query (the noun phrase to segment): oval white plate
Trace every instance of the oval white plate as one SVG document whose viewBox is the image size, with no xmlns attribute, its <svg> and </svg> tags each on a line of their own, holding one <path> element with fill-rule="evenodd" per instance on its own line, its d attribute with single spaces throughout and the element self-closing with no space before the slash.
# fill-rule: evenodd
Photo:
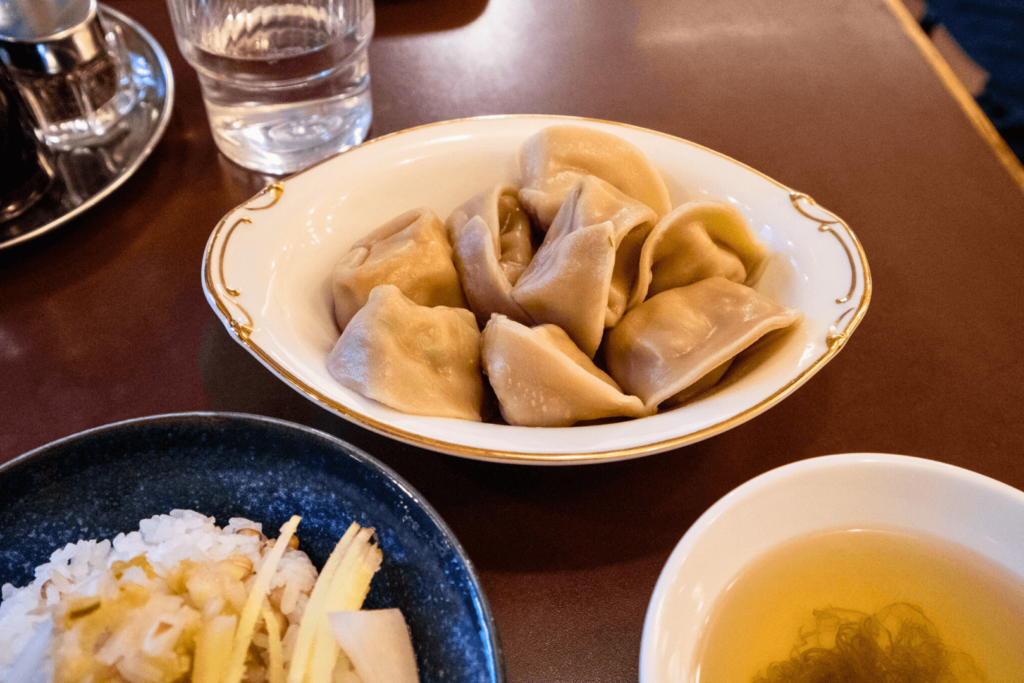
<svg viewBox="0 0 1024 683">
<path fill-rule="evenodd" d="M 979 554 L 1024 580 L 1024 492 L 969 470 L 915 457 L 881 454 L 846 454 L 815 458 L 780 467 L 743 484 L 718 501 L 697 520 L 674 549 L 660 575 L 646 614 L 640 654 L 640 683 L 691 683 L 700 635 L 718 600 L 738 573 L 756 559 L 785 542 L 817 532 L 843 528 L 893 529 L 914 532 L 949 541 Z"/>
<path fill-rule="evenodd" d="M 204 259 L 203 284 L 207 299 L 238 341 L 281 379 L 321 406 L 374 431 L 417 446 L 476 459 L 511 462 L 578 463 L 623 459 L 672 449 L 721 433 L 769 409 L 805 382 L 841 349 L 866 311 L 872 290 L 867 262 L 859 242 L 843 221 L 806 197 L 723 155 L 662 133 L 611 122 L 548 116 L 508 116 L 440 122 L 378 138 L 275 184 L 225 216 L 210 236 Z M 327 373 L 325 360 L 339 335 L 332 313 L 331 269 L 353 242 L 394 216 L 416 207 L 429 206 L 442 218 L 468 198 L 498 181 L 519 179 L 517 153 L 523 141 L 538 130 L 557 123 L 571 123 L 611 132 L 643 150 L 664 175 L 674 206 L 688 200 L 713 199 L 729 202 L 742 212 L 774 255 L 756 288 L 782 304 L 804 311 L 804 322 L 735 366 L 722 385 L 701 399 L 680 408 L 643 419 L 601 425 L 551 429 L 517 427 L 402 414 L 342 387 Z"/>
</svg>

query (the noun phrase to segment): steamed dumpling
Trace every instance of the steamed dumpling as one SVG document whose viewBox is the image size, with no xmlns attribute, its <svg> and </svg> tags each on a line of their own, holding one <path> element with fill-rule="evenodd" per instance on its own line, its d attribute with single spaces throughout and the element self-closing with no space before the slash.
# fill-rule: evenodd
<svg viewBox="0 0 1024 683">
<path fill-rule="evenodd" d="M 480 421 L 484 401 L 483 380 L 480 365 L 480 333 L 473 314 L 464 308 L 418 306 L 393 285 L 379 285 L 371 291 L 366 304 L 353 316 L 327 359 L 328 373 L 346 387 L 364 396 L 406 413 Z"/>
<path fill-rule="evenodd" d="M 657 216 L 653 209 L 642 203 L 629 197 L 610 184 L 594 176 L 583 176 L 566 197 L 545 238 L 545 242 L 558 239 L 561 235 L 609 220 L 613 228 L 613 246 L 616 252 L 607 308 L 605 312 L 605 327 L 613 327 L 625 312 L 628 301 L 637 283 L 642 247 L 653 229 Z"/>
<path fill-rule="evenodd" d="M 615 263 L 614 234 L 613 225 L 606 221 L 567 234 L 542 246 L 512 292 L 513 299 L 538 323 L 550 323 L 560 326 L 588 357 L 593 357 L 601 342 L 605 326 L 605 315 Z"/>
<path fill-rule="evenodd" d="M 483 368 L 498 399 L 502 416 L 511 425 L 550 427 L 566 427 L 579 421 L 611 417 L 641 417 L 647 414 L 639 398 L 623 394 L 618 385 L 575 346 L 566 333 L 556 326 L 547 324 L 530 328 L 496 314 L 488 323 L 482 334 L 481 360 Z"/>
<path fill-rule="evenodd" d="M 742 214 L 730 204 L 714 201 L 690 202 L 678 207 L 660 221 L 650 234 L 643 245 L 639 261 L 637 285 L 628 304 L 633 307 L 645 299 L 667 290 L 688 285 L 703 279 L 719 276 L 734 282 L 750 285 L 759 277 L 767 261 L 767 248 L 757 240 Z"/>
<path fill-rule="evenodd" d="M 453 259 L 467 299 L 480 324 L 484 325 L 493 313 L 499 313 L 524 323 L 530 322 L 529 316 L 511 297 L 512 288 L 533 257 L 530 219 L 520 205 L 515 185 L 502 183 L 474 197 L 453 211 L 446 223 L 453 249 Z"/>
<path fill-rule="evenodd" d="M 650 207 L 659 219 L 671 210 L 668 190 L 660 174 L 647 157 L 637 147 L 612 134 L 580 126 L 570 125 L 557 125 L 545 128 L 526 140 L 520 152 L 520 162 L 523 184 L 519 197 L 528 212 L 536 218 L 541 228 L 546 229 L 554 219 L 565 197 L 583 175 L 594 175 L 606 181 L 628 196 Z"/>
<path fill-rule="evenodd" d="M 469 220 L 478 215 L 485 222 L 492 236 L 495 254 L 499 256 L 499 264 L 508 281 L 514 285 L 520 275 L 530 262 L 533 254 L 530 219 L 518 200 L 518 188 L 512 183 L 499 183 L 490 189 L 475 196 L 453 211 L 445 223 L 454 244 L 454 237 Z"/>
<path fill-rule="evenodd" d="M 604 347 L 606 365 L 610 374 L 628 392 L 640 397 L 649 411 L 685 391 L 710 373 L 718 371 L 719 378 L 725 371 L 724 364 L 769 332 L 790 326 L 802 318 L 802 313 L 779 305 L 752 289 L 721 277 L 711 277 L 687 286 L 662 292 L 629 311 L 609 334 Z"/>
<path fill-rule="evenodd" d="M 600 344 L 604 328 L 612 326 L 621 318 L 636 281 L 642 245 L 657 215 L 649 207 L 627 196 L 603 180 L 592 176 L 583 176 L 570 191 L 546 234 L 544 242 L 512 291 L 512 297 L 537 323 L 552 323 L 561 326 L 584 352 L 592 357 Z"/>
<path fill-rule="evenodd" d="M 333 290 L 336 320 L 342 331 L 368 299 L 370 293 L 377 285 L 394 284 L 415 303 L 426 306 L 467 307 L 466 302 L 452 258 L 452 251 L 445 227 L 432 210 L 421 208 L 397 216 L 355 243 L 336 266 L 333 273 Z"/>
</svg>

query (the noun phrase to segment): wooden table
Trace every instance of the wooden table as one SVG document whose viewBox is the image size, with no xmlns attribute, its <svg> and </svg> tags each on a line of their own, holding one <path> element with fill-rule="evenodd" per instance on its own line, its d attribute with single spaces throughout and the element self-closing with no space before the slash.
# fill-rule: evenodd
<svg viewBox="0 0 1024 683">
<path fill-rule="evenodd" d="M 954 463 L 1024 489 L 1024 196 L 1021 170 L 971 117 L 971 101 L 937 71 L 906 17 L 886 0 L 653 0 L 590 2 L 574 0 L 378 0 L 378 32 L 371 49 L 376 136 L 427 122 L 486 114 L 553 113 L 621 121 L 670 133 L 723 152 L 818 200 L 847 221 L 863 243 L 871 267 L 875 291 L 867 316 L 843 352 L 799 391 L 762 416 L 717 437 L 675 452 L 614 464 L 559 468 L 501 466 L 459 459 L 396 444 L 326 413 L 282 384 L 233 341 L 205 302 L 200 285 L 201 252 L 217 219 L 266 183 L 220 158 L 212 141 L 195 74 L 179 56 L 163 0 L 111 0 L 110 4 L 142 22 L 167 50 L 179 86 L 172 122 L 156 152 L 124 187 L 75 223 L 0 256 L 0 461 L 86 428 L 137 416 L 195 410 L 240 411 L 279 417 L 322 429 L 364 448 L 406 477 L 440 511 L 477 565 L 500 632 L 510 681 L 622 681 L 636 679 L 644 613 L 661 567 L 688 526 L 719 497 L 753 476 L 789 462 L 830 453 L 874 451 L 908 454 Z"/>
</svg>

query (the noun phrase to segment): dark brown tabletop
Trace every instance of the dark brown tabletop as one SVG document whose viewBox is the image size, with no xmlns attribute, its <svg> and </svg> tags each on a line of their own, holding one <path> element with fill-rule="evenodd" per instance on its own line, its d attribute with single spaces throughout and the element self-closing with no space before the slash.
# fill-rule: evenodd
<svg viewBox="0 0 1024 683">
<path fill-rule="evenodd" d="M 511 681 L 622 681 L 636 679 L 643 618 L 660 569 L 688 526 L 718 498 L 753 476 L 789 462 L 832 453 L 875 451 L 914 455 L 960 465 L 1024 490 L 1024 175 L 971 117 L 970 99 L 944 77 L 898 9 L 880 0 L 654 0 L 587 2 L 576 0 L 377 0 L 378 29 L 371 50 L 375 136 L 434 121 L 487 114 L 552 113 L 621 121 L 679 136 L 725 153 L 804 193 L 844 218 L 863 242 L 875 289 L 868 313 L 842 353 L 792 396 L 743 426 L 681 450 L 625 462 L 564 468 L 498 465 L 459 459 L 398 444 L 334 417 L 281 383 L 233 340 L 204 300 L 199 275 L 204 245 L 219 218 L 267 182 L 225 161 L 214 148 L 195 75 L 176 49 L 164 0 L 110 0 L 111 5 L 141 22 L 167 50 L 178 85 L 173 119 L 156 151 L 129 182 L 83 217 L 28 244 L 0 252 L 0 462 L 76 431 L 127 418 L 181 411 L 240 411 L 278 417 L 320 428 L 362 447 L 406 477 L 447 520 L 479 570 L 498 628 Z"/>
</svg>

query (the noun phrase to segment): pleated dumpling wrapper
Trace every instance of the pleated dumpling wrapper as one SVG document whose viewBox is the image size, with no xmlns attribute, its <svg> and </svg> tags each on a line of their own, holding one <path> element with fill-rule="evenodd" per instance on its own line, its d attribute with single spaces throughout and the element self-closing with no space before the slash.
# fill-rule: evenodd
<svg viewBox="0 0 1024 683">
<path fill-rule="evenodd" d="M 627 196 L 608 183 L 593 176 L 584 176 L 572 188 L 551 225 L 540 248 L 512 291 L 512 298 L 538 323 L 553 323 L 564 329 L 584 353 L 592 358 L 600 345 L 605 327 L 612 327 L 622 317 L 636 281 L 642 245 L 657 217 L 651 208 Z"/>
<path fill-rule="evenodd" d="M 468 309 L 460 308 L 420 306 L 409 299 L 395 285 L 379 285 L 372 290 L 366 305 L 354 315 L 326 360 L 329 374 L 346 387 L 364 396 L 406 413 L 481 421 L 485 397 L 480 362 L 480 333 L 474 316 Z"/>
<path fill-rule="evenodd" d="M 640 149 L 615 135 L 581 126 L 569 125 L 556 125 L 543 129 L 525 141 L 520 151 L 520 163 L 523 185 L 518 196 L 528 212 L 536 218 L 540 227 L 545 230 L 553 221 L 565 196 L 582 175 L 593 175 L 605 180 L 627 195 L 649 206 L 659 219 L 670 211 L 671 205 L 668 190 L 659 172 Z"/>
<path fill-rule="evenodd" d="M 572 341 L 564 331 L 554 325 L 547 324 L 530 328 L 500 315 L 494 315 L 482 333 L 481 361 L 485 372 L 498 399 L 502 416 L 511 425 L 543 427 L 567 427 L 579 421 L 615 417 L 642 417 L 647 414 L 638 397 L 625 395 L 613 379 L 595 365 Z"/>
<path fill-rule="evenodd" d="M 664 217 L 650 233 L 642 248 L 639 261 L 637 283 L 629 302 L 630 309 L 645 299 L 667 290 L 688 285 L 703 279 L 720 276 L 734 282 L 751 285 L 758 279 L 768 260 L 768 249 L 756 237 L 742 214 L 733 206 L 719 201 L 702 201 L 683 204 Z"/>
<path fill-rule="evenodd" d="M 501 183 L 471 198 L 451 213 L 446 222 L 453 251 L 453 259 L 461 280 L 465 295 L 481 326 L 485 325 L 492 313 L 499 313 L 524 323 L 530 323 L 529 315 L 512 299 L 511 290 L 532 258 L 531 224 L 517 197 L 517 187 L 510 183 Z"/>
<path fill-rule="evenodd" d="M 640 397 L 647 409 L 651 410 L 684 391 L 712 372 L 724 373 L 723 365 L 767 333 L 790 326 L 802 319 L 803 313 L 777 304 L 749 287 L 718 277 L 712 277 L 687 286 L 662 292 L 629 311 L 607 337 L 604 348 L 607 371 L 628 392 Z"/>
<path fill-rule="evenodd" d="M 393 284 L 415 303 L 426 306 L 468 307 L 452 258 L 452 251 L 445 226 L 431 209 L 421 208 L 400 215 L 377 228 L 361 240 L 357 241 L 335 267 L 332 277 L 336 321 L 342 331 L 367 301 L 371 290 L 382 284 Z"/>
</svg>

